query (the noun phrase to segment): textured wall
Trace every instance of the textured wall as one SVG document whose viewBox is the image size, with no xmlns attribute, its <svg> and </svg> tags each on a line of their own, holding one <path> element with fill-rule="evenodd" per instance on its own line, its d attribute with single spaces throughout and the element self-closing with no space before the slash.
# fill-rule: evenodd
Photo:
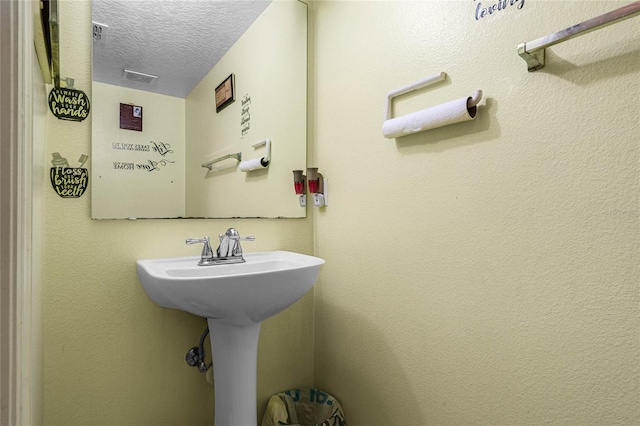
<svg viewBox="0 0 640 426">
<path fill-rule="evenodd" d="M 630 109 L 638 99 L 638 18 L 552 48 L 546 69 L 530 75 L 514 46 L 625 4 L 617 2 L 527 2 L 521 10 L 514 7 L 475 21 L 475 2 L 313 2 L 310 135 L 315 142 L 315 162 L 331 181 L 331 205 L 316 215 L 316 254 L 328 260 L 316 289 L 315 383 L 340 399 L 352 425 L 495 424 L 637 424 L 640 420 L 638 393 L 638 209 L 638 116 Z M 211 424 L 212 389 L 182 363 L 184 352 L 199 336 L 203 324 L 197 318 L 158 308 L 146 298 L 135 278 L 135 258 L 193 254 L 179 243 L 185 236 L 214 233 L 232 224 L 259 237 L 252 247 L 256 250 L 280 248 L 310 252 L 310 221 L 90 221 L 89 192 L 78 200 L 62 200 L 47 186 L 44 288 L 44 423 L 48 425 L 97 424 Z M 267 395 L 285 387 L 311 384 L 310 297 L 262 326 L 258 387 L 263 403 Z M 447 85 L 399 100 L 395 111 L 401 114 L 455 98 L 481 87 L 487 96 L 476 121 L 396 140 L 381 138 L 383 100 L 388 91 L 440 70 L 451 74 Z M 62 52 L 63 75 L 76 78 L 77 88 L 89 88 L 89 5 L 82 2 L 62 2 L 63 12 L 78 25 L 64 28 Z M 70 123 L 50 118 L 47 156 L 57 150 L 72 158 L 90 151 L 90 122 Z"/>
<path fill-rule="evenodd" d="M 43 423 L 47 425 L 211 425 L 213 421 L 213 388 L 183 361 L 186 351 L 197 343 L 205 324 L 204 320 L 185 313 L 159 308 L 148 299 L 136 278 L 135 259 L 198 254 L 199 248 L 183 244 L 185 237 L 221 234 L 229 226 L 236 226 L 243 235 L 256 234 L 257 241 L 245 245 L 247 251 L 282 249 L 308 253 L 312 252 L 310 220 L 182 220 L 94 221 L 90 219 L 90 189 L 79 199 L 64 199 L 55 194 L 49 183 L 45 182 L 44 206 L 45 210 L 43 292 Z M 263 323 L 259 348 L 258 381 L 258 403 L 262 410 L 269 395 L 291 387 L 311 385 L 313 380 L 312 292 L 290 309 Z M 76 87 L 90 94 L 91 7 L 89 2 L 65 1 L 60 3 L 61 35 L 61 76 L 76 78 Z M 53 151 L 73 160 L 91 151 L 91 117 L 80 123 L 59 120 L 48 113 L 47 168 Z"/>
<path fill-rule="evenodd" d="M 316 216 L 316 254 L 328 261 L 316 289 L 316 384 L 341 400 L 350 425 L 501 424 L 640 424 L 639 375 L 639 167 L 639 121 L 636 105 L 640 97 L 640 17 L 551 48 L 546 69 L 529 74 L 515 46 L 606 12 L 629 2 L 527 1 L 521 9 L 515 4 L 476 21 L 477 1 L 313 2 L 313 128 L 317 164 L 331 183 L 330 206 Z M 403 114 L 484 90 L 486 95 L 475 121 L 391 141 L 381 136 L 385 93 L 442 70 L 451 76 L 444 85 L 398 99 L 395 113 Z"/>
</svg>

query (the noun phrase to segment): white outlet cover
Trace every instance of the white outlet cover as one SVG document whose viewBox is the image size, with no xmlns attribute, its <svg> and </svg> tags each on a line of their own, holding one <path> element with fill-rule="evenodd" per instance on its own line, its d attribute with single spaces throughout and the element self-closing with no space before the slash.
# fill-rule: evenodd
<svg viewBox="0 0 640 426">
<path fill-rule="evenodd" d="M 103 46 L 106 44 L 107 36 L 109 27 L 107 25 L 95 22 L 92 22 L 93 40 L 94 43 Z"/>
</svg>

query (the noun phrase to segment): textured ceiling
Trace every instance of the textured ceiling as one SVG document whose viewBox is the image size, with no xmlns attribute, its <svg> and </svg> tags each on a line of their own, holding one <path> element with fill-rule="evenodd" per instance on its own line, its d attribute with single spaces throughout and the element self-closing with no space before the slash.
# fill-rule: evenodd
<svg viewBox="0 0 640 426">
<path fill-rule="evenodd" d="M 93 21 L 109 26 L 105 44 L 93 43 L 93 80 L 100 82 L 184 98 L 225 54 L 269 4 L 271 0 L 93 0 Z M 122 79 L 124 69 L 155 75 L 159 77 L 150 85 Z"/>
</svg>

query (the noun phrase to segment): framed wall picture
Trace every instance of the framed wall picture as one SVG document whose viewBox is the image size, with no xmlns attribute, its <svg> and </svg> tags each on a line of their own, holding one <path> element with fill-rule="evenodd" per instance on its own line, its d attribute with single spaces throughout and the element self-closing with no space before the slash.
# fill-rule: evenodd
<svg viewBox="0 0 640 426">
<path fill-rule="evenodd" d="M 235 79 L 234 74 L 230 74 L 221 84 L 216 87 L 215 92 L 216 112 L 218 113 L 225 108 L 235 101 Z"/>
<path fill-rule="evenodd" d="M 142 115 L 143 107 L 131 104 L 126 104 L 120 103 L 120 128 L 128 130 L 142 131 Z"/>
</svg>

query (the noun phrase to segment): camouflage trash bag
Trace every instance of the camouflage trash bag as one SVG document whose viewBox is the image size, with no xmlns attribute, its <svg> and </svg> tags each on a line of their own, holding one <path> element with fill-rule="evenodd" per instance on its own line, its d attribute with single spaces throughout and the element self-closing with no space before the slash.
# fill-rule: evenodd
<svg viewBox="0 0 640 426">
<path fill-rule="evenodd" d="M 266 411 L 261 426 L 345 426 L 347 425 L 340 403 L 330 395 L 317 389 L 293 389 L 276 394 L 269 399 Z"/>
</svg>

